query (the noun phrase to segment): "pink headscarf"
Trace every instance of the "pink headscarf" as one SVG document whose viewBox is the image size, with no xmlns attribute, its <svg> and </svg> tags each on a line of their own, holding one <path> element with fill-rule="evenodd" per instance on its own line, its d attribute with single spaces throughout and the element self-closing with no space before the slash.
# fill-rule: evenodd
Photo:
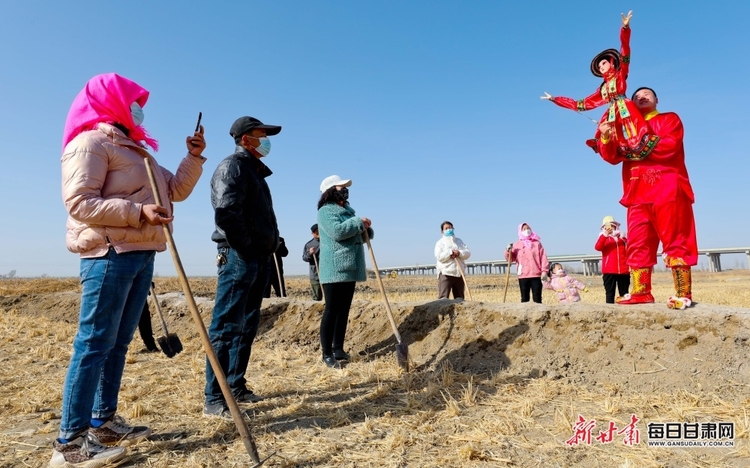
<svg viewBox="0 0 750 468">
<path fill-rule="evenodd" d="M 65 125 L 63 139 L 63 148 L 80 133 L 95 128 L 98 123 L 108 122 L 121 124 L 129 130 L 129 136 L 133 141 L 145 143 L 155 150 L 159 150 L 157 140 L 150 137 L 142 126 L 136 126 L 132 118 L 130 107 L 133 102 L 137 102 L 141 107 L 145 106 L 150 93 L 135 82 L 114 73 L 107 73 L 94 76 L 89 80 L 83 90 L 79 92 L 70 108 Z"/>
<path fill-rule="evenodd" d="M 524 224 L 528 226 L 528 223 L 523 223 L 518 226 L 518 232 L 519 240 L 523 241 L 523 242 L 526 247 L 530 247 L 533 241 L 540 241 L 540 237 L 536 233 L 532 232 L 529 236 L 525 236 L 522 231 L 522 227 Z M 529 225 L 529 229 L 531 229 L 530 227 Z"/>
</svg>

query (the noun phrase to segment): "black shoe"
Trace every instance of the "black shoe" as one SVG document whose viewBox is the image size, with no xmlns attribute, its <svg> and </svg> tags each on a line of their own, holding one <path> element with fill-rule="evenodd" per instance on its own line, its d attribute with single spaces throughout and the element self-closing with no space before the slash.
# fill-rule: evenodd
<svg viewBox="0 0 750 468">
<path fill-rule="evenodd" d="M 348 361 L 350 360 L 351 356 L 342 349 L 336 349 L 333 351 L 333 355 L 336 360 L 341 360 Z"/>
<path fill-rule="evenodd" d="M 341 369 L 342 367 L 341 365 L 332 354 L 324 354 L 322 358 L 323 361 L 328 367 L 336 369 Z"/>
<path fill-rule="evenodd" d="M 242 389 L 238 393 L 234 395 L 237 402 L 240 403 L 254 403 L 259 402 L 264 400 L 264 397 L 260 396 L 256 394 L 251 390 L 247 389 Z"/>
</svg>

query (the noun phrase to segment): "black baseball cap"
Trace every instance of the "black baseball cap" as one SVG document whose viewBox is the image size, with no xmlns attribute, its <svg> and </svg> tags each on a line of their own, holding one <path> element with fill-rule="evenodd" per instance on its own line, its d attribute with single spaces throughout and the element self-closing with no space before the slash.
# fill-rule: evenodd
<svg viewBox="0 0 750 468">
<path fill-rule="evenodd" d="M 311 226 L 311 232 L 315 232 L 318 231 L 318 225 L 317 223 Z"/>
<path fill-rule="evenodd" d="M 278 134 L 281 130 L 281 126 L 268 125 L 264 124 L 259 120 L 253 117 L 248 116 L 244 116 L 237 119 L 231 126 L 229 133 L 232 137 L 236 139 L 249 132 L 254 129 L 262 129 L 266 130 L 266 134 L 270 136 Z"/>
</svg>

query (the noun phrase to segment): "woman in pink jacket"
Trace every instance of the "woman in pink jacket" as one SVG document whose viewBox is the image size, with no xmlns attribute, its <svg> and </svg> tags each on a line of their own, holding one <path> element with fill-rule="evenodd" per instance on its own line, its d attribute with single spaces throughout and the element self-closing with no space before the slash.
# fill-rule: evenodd
<svg viewBox="0 0 750 468">
<path fill-rule="evenodd" d="M 547 257 L 538 235 L 533 232 L 527 222 L 518 226 L 519 241 L 508 245 L 504 256 L 517 264 L 517 272 L 521 297 L 521 302 L 529 302 L 531 292 L 534 302 L 542 303 L 542 283 L 548 279 L 548 271 L 549 265 Z"/>
<path fill-rule="evenodd" d="M 80 256 L 80 280 L 82 290 L 78 330 L 73 342 L 73 351 L 64 384 L 59 438 L 54 441 L 50 467 L 116 466 L 126 455 L 125 448 L 150 435 L 152 430 L 145 426 L 130 426 L 116 412 L 126 353 L 135 331 L 151 284 L 155 253 L 166 249 L 166 239 L 163 231 L 173 220 L 171 201 L 181 201 L 188 197 L 200 177 L 205 159 L 201 154 L 205 146 L 202 129 L 186 139 L 187 152 L 175 175 L 157 164 L 145 145 L 157 150 L 157 143 L 143 129 L 143 109 L 150 92 L 126 78 L 110 73 L 93 77 L 74 100 L 67 117 L 63 139 L 62 170 L 62 196 L 68 213 L 67 230 L 67 248 Z M 157 188 L 166 207 L 158 207 L 145 167 L 145 160 L 153 166 Z"/>
<path fill-rule="evenodd" d="M 614 220 L 613 216 L 605 216 L 602 223 L 601 230 L 595 246 L 595 250 L 602 252 L 602 266 L 603 280 L 605 291 L 605 297 L 606 303 L 615 304 L 615 293 L 617 288 L 621 297 L 628 293 L 630 282 L 629 268 L 626 262 L 627 238 L 619 231 L 620 223 Z"/>
<path fill-rule="evenodd" d="M 557 298 L 560 303 L 572 303 L 580 301 L 579 291 L 589 292 L 585 285 L 571 276 L 568 276 L 560 263 L 553 263 L 550 268 L 550 280 L 543 282 L 544 288 L 554 290 L 556 294 Z"/>
</svg>

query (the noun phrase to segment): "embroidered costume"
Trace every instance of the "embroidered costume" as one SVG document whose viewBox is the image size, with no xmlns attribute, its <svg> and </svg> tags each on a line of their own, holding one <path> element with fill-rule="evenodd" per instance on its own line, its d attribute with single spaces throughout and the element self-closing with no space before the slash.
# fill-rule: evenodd
<svg viewBox="0 0 750 468">
<path fill-rule="evenodd" d="M 682 309 L 692 304 L 691 283 L 691 267 L 697 264 L 698 252 L 693 211 L 694 196 L 685 164 L 682 121 L 676 113 L 660 113 L 655 110 L 644 117 L 659 140 L 645 160 L 635 161 L 622 156 L 618 151 L 613 139 L 608 142 L 598 141 L 598 149 L 601 156 L 606 162 L 614 165 L 622 163 L 623 195 L 620 203 L 627 208 L 628 245 L 627 262 L 631 270 L 632 293 L 617 299 L 620 304 L 644 303 L 655 302 L 651 292 L 651 271 L 656 262 L 659 241 L 663 246 L 663 254 L 665 265 L 672 270 L 676 293 L 667 303 L 668 307 Z"/>
<path fill-rule="evenodd" d="M 561 107 L 581 112 L 594 109 L 607 104 L 608 108 L 600 120 L 600 123 L 608 122 L 614 124 L 613 139 L 621 156 L 631 160 L 641 160 L 647 157 L 658 141 L 658 136 L 653 133 L 638 109 L 632 101 L 626 97 L 627 83 L 630 61 L 630 48 L 629 44 L 631 31 L 629 25 L 621 28 L 620 36 L 621 44 L 621 52 L 614 49 L 607 49 L 596 56 L 591 63 L 591 70 L 594 76 L 603 77 L 604 82 L 596 92 L 582 100 L 576 100 L 566 97 L 551 97 L 550 100 Z M 612 66 L 603 76 L 599 68 L 599 63 L 603 60 L 609 60 Z M 587 144 L 596 150 L 596 142 L 600 137 L 600 132 L 597 128 L 594 140 L 588 140 Z"/>
</svg>

